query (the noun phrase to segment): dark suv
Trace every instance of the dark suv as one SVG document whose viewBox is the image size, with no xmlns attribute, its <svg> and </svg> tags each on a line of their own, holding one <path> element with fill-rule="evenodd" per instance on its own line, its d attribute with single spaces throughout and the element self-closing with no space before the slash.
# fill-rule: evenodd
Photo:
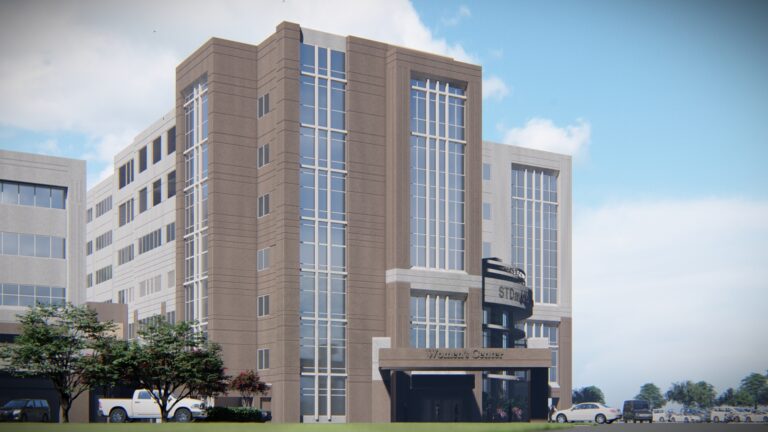
<svg viewBox="0 0 768 432">
<path fill-rule="evenodd" d="M 37 421 L 48 422 L 50 419 L 50 409 L 47 401 L 42 399 L 16 399 L 8 402 L 0 408 L 0 421 L 18 421 L 22 422 L 31 421 Z"/>
<path fill-rule="evenodd" d="M 641 422 L 646 421 L 652 423 L 653 419 L 652 412 L 649 403 L 643 400 L 629 400 L 624 402 L 622 414 L 624 423 L 631 421 L 636 422 L 640 421 Z"/>
</svg>

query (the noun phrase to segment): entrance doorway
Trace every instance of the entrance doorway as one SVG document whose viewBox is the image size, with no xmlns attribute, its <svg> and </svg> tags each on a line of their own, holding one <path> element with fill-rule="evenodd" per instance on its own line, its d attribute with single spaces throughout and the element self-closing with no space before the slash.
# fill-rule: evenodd
<svg viewBox="0 0 768 432">
<path fill-rule="evenodd" d="M 479 420 L 479 411 L 474 392 L 475 375 L 428 375 L 416 374 L 408 375 L 403 373 L 398 375 L 396 409 L 395 417 L 397 421 L 420 422 L 463 422 Z"/>
</svg>

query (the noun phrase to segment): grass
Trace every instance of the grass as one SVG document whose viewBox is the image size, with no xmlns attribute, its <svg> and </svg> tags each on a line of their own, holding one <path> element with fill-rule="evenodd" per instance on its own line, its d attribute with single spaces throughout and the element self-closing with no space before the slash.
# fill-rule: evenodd
<svg viewBox="0 0 768 432">
<path fill-rule="evenodd" d="M 0 432 L 45 432 L 49 431 L 60 432 L 86 432 L 90 431 L 141 432 L 148 431 L 179 432 L 183 431 L 216 432 L 339 432 L 435 432 L 494 432 L 537 431 L 572 428 L 572 426 L 544 423 L 391 423 L 367 424 L 369 423 L 324 425 L 310 424 L 232 423 L 155 424 L 145 423 L 113 424 L 98 423 L 86 424 L 79 423 L 63 424 L 32 424 L 0 423 Z"/>
</svg>

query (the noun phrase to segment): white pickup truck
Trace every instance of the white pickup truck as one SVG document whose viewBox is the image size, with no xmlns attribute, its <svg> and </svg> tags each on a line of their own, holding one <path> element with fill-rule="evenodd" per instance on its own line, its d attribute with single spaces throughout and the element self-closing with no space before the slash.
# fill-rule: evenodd
<svg viewBox="0 0 768 432">
<path fill-rule="evenodd" d="M 102 415 L 107 416 L 110 423 L 120 423 L 136 419 L 159 419 L 161 415 L 159 406 L 152 397 L 147 389 L 139 389 L 134 392 L 132 399 L 117 399 L 107 398 L 99 399 L 99 411 Z M 205 405 L 203 401 L 196 399 L 184 398 L 177 403 L 168 413 L 168 419 L 172 419 L 178 422 L 188 422 L 195 418 L 202 418 L 206 416 Z M 174 396 L 170 395 L 168 406 L 171 406 L 175 400 Z"/>
</svg>

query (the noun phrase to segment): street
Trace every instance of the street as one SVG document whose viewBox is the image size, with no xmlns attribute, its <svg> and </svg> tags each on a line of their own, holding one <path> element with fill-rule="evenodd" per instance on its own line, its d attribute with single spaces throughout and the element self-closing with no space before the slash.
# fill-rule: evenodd
<svg viewBox="0 0 768 432">
<path fill-rule="evenodd" d="M 598 425 L 592 424 L 577 426 L 570 430 L 574 432 L 662 432 L 718 432 L 723 431 L 746 432 L 763 432 L 768 431 L 768 424 L 764 423 L 760 424 L 748 424 L 740 423 L 736 424 L 712 423 L 691 423 L 685 424 L 679 423 L 673 424 L 667 423 L 663 424 L 659 423 L 648 424 L 620 423 L 615 423 L 607 425 Z"/>
</svg>

